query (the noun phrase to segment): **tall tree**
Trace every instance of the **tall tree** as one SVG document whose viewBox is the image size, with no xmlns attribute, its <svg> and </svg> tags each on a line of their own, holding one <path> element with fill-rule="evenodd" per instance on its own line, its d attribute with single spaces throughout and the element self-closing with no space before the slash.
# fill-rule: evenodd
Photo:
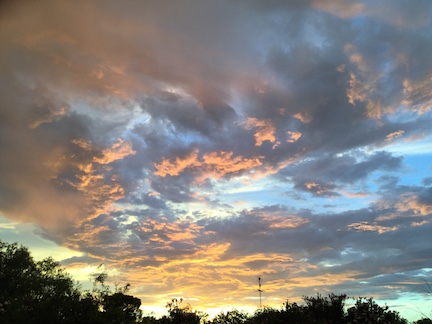
<svg viewBox="0 0 432 324">
<path fill-rule="evenodd" d="M 141 313 L 139 309 L 141 302 L 138 298 L 125 294 L 129 288 L 129 284 L 114 293 L 105 285 L 106 273 L 104 272 L 93 275 L 95 286 L 93 291 L 82 293 L 72 279 L 59 264 L 51 258 L 47 258 L 41 261 L 35 262 L 27 248 L 15 243 L 11 244 L 0 241 L 0 323 L 24 323 L 29 324 L 38 323 L 117 323 L 125 324 L 138 322 L 141 318 Z"/>
<path fill-rule="evenodd" d="M 72 309 L 79 301 L 80 297 L 80 293 L 70 276 L 51 258 L 47 258 L 41 261 L 35 262 L 27 248 L 16 244 L 9 244 L 0 241 L 0 322 L 7 323 L 42 323 L 69 322 L 71 315 Z"/>
</svg>

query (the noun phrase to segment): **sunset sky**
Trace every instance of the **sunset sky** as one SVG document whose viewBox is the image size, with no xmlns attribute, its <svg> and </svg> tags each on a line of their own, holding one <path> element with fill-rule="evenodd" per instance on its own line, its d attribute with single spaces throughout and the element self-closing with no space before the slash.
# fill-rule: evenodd
<svg viewBox="0 0 432 324">
<path fill-rule="evenodd" d="M 52 256 L 85 286 L 90 273 L 102 263 L 110 275 L 110 283 L 131 284 L 131 293 L 141 299 L 146 311 L 165 312 L 164 305 L 174 297 L 182 297 L 195 308 L 213 311 L 235 307 L 254 311 L 259 305 L 258 276 L 262 276 L 263 304 L 279 308 L 286 299 L 299 302 L 304 295 L 343 293 L 353 296 L 371 296 L 400 312 L 405 318 L 421 319 L 420 311 L 429 312 L 432 299 L 425 294 L 425 281 L 432 282 L 432 1 L 349 1 L 339 0 L 255 1 L 228 0 L 216 1 L 8 1 L 0 3 L 0 240 L 27 245 L 37 259 Z"/>
</svg>

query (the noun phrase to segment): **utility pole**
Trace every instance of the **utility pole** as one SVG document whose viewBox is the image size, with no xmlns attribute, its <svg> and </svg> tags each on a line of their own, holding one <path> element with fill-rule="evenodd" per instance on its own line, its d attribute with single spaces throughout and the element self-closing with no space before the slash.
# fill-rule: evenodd
<svg viewBox="0 0 432 324">
<path fill-rule="evenodd" d="M 260 311 L 262 311 L 262 301 L 261 296 L 262 292 L 261 285 L 261 277 L 258 277 L 259 289 L 258 289 L 260 301 Z"/>
</svg>

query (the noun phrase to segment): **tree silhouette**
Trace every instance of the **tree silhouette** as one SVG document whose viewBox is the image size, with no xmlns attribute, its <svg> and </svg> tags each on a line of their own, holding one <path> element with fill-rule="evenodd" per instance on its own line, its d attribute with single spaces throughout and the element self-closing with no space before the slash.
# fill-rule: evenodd
<svg viewBox="0 0 432 324">
<path fill-rule="evenodd" d="M 0 242 L 0 322 L 7 323 L 44 323 L 67 322 L 73 312 L 71 306 L 75 305 L 80 299 L 80 293 L 67 273 L 51 257 L 38 262 L 34 261 L 26 247 L 19 246 L 15 243 L 11 244 Z"/>
<path fill-rule="evenodd" d="M 310 323 L 332 323 L 337 324 L 345 322 L 344 313 L 344 307 L 347 296 L 345 295 L 339 295 L 331 294 L 327 297 L 323 297 L 319 294 L 315 297 L 303 297 L 306 303 L 307 317 Z"/>
<path fill-rule="evenodd" d="M 348 314 L 347 319 L 351 322 L 356 322 L 363 321 L 361 322 L 380 323 L 387 323 L 404 324 L 408 322 L 405 319 L 401 318 L 398 312 L 389 310 L 389 306 L 382 307 L 376 304 L 372 298 L 359 297 L 356 301 L 355 305 L 348 310 Z"/>
<path fill-rule="evenodd" d="M 15 243 L 11 244 L 0 241 L 0 323 L 83 323 L 135 323 L 141 320 L 141 313 L 139 309 L 141 302 L 138 298 L 125 294 L 130 286 L 128 285 L 112 294 L 109 287 L 105 285 L 106 272 L 97 273 L 93 275 L 94 287 L 92 292 L 80 292 L 79 288 L 61 266 L 51 258 L 47 258 L 41 261 L 35 262 L 27 248 Z"/>
<path fill-rule="evenodd" d="M 197 312 L 192 310 L 190 303 L 182 307 L 183 298 L 179 299 L 175 298 L 168 302 L 166 306 L 168 309 L 170 323 L 177 324 L 199 324 L 202 317 L 203 319 L 207 314 L 200 314 Z"/>
<path fill-rule="evenodd" d="M 215 316 L 211 323 L 214 324 L 222 324 L 226 323 L 235 324 L 245 324 L 248 319 L 248 315 L 245 313 L 234 309 L 225 313 L 221 312 Z"/>
</svg>

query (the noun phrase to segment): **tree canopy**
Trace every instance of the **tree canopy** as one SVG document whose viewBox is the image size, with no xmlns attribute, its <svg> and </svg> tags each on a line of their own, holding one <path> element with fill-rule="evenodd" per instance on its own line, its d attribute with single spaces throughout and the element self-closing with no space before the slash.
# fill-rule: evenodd
<svg viewBox="0 0 432 324">
<path fill-rule="evenodd" d="M 28 324 L 35 323 L 135 323 L 141 319 L 141 314 L 139 308 L 142 302 L 138 298 L 125 294 L 126 290 L 112 293 L 104 284 L 105 274 L 97 274 L 93 291 L 80 292 L 79 287 L 57 262 L 50 258 L 35 262 L 27 248 L 15 243 L 11 244 L 0 241 L 0 323 L 24 323 Z M 97 287 L 102 283 L 103 289 Z"/>
</svg>

